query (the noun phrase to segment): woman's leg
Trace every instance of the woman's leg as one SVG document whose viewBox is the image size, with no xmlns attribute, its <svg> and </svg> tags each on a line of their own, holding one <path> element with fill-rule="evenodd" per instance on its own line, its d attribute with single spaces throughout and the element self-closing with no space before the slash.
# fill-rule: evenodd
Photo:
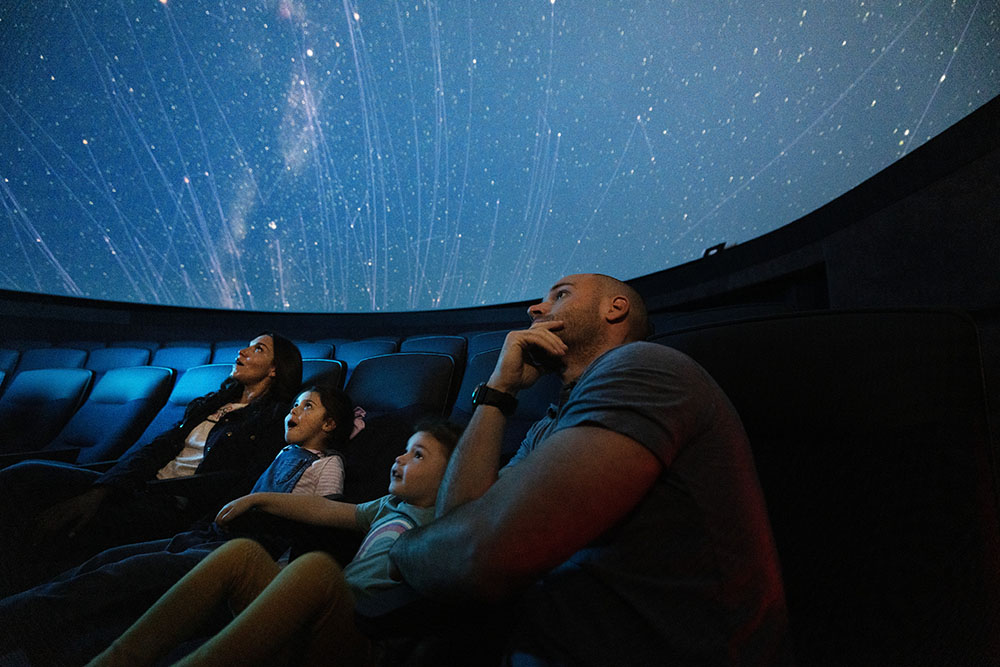
<svg viewBox="0 0 1000 667">
<path fill-rule="evenodd" d="M 196 637 L 221 603 L 229 601 L 237 611 L 250 603 L 278 575 L 279 567 L 263 548 L 252 540 L 238 539 L 229 542 L 216 550 L 180 580 L 123 635 L 92 661 L 90 665 L 150 665 L 185 640 Z"/>
<path fill-rule="evenodd" d="M 338 564 L 325 553 L 312 552 L 295 560 L 221 632 L 177 664 L 186 666 L 225 665 L 269 665 L 287 663 L 297 665 L 363 665 L 372 664 L 370 641 L 358 631 L 354 622 L 354 599 Z"/>
<path fill-rule="evenodd" d="M 41 461 L 25 461 L 0 470 L 0 532 L 4 537 L 4 548 L 0 550 L 0 598 L 19 592 L 47 580 L 79 562 L 66 564 L 61 557 L 65 549 L 52 549 L 49 545 L 36 541 L 37 515 L 53 505 L 86 491 L 100 475 L 96 472 L 61 463 Z"/>
</svg>

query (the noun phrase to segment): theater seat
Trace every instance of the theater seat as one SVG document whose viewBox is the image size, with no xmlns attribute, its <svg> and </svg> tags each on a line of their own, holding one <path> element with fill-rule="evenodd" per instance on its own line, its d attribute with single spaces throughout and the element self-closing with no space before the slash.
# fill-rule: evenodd
<svg viewBox="0 0 1000 667">
<path fill-rule="evenodd" d="M 446 354 L 452 357 L 455 363 L 455 372 L 452 386 L 449 397 L 450 405 L 454 400 L 464 373 L 466 362 L 467 340 L 461 336 L 439 335 L 427 335 L 407 338 L 401 343 L 399 348 L 400 352 L 434 352 Z"/>
<path fill-rule="evenodd" d="M 14 368 L 15 368 L 20 356 L 20 351 L 13 349 L 4 348 L 0 350 L 0 370 L 6 373 L 12 372 Z"/>
<path fill-rule="evenodd" d="M 782 565 L 797 659 L 802 665 L 1000 665 L 1000 554 L 996 488 L 977 331 L 969 316 L 953 311 L 904 310 L 811 313 L 708 326 L 655 337 L 655 341 L 686 352 L 707 369 L 729 396 L 747 428 Z"/>
<path fill-rule="evenodd" d="M 105 348 L 92 349 L 89 353 L 84 367 L 95 372 L 97 380 L 108 371 L 115 368 L 124 368 L 148 365 L 150 358 L 150 350 L 143 348 L 123 347 Z"/>
<path fill-rule="evenodd" d="M 161 433 L 165 432 L 180 421 L 188 404 L 194 399 L 218 390 L 223 382 L 232 371 L 232 364 L 209 364 L 190 368 L 178 378 L 166 402 L 153 419 L 129 451 L 134 448 L 143 446 Z"/>
<path fill-rule="evenodd" d="M 247 346 L 246 342 L 226 341 L 217 343 L 213 347 L 211 362 L 212 364 L 223 363 L 234 364 L 239 352 Z"/>
<path fill-rule="evenodd" d="M 335 358 L 345 362 L 347 366 L 347 379 L 349 380 L 354 368 L 363 360 L 375 356 L 393 353 L 397 351 L 397 343 L 393 340 L 371 338 L 347 342 L 337 345 L 334 351 Z"/>
<path fill-rule="evenodd" d="M 366 427 L 344 450 L 345 466 L 347 471 L 344 495 L 352 503 L 376 498 L 385 495 L 388 483 L 388 472 L 396 456 L 404 450 L 406 441 L 416 423 L 425 416 L 440 417 L 444 414 L 454 366 L 451 356 L 434 353 L 395 353 L 360 360 L 345 389 L 355 403 L 366 409 Z"/>
<path fill-rule="evenodd" d="M 500 462 L 504 463 L 514 455 L 527 432 L 534 423 L 544 415 L 549 406 L 558 402 L 561 381 L 558 375 L 548 374 L 541 377 L 533 386 L 518 392 L 518 404 L 514 414 L 508 418 L 503 438 Z M 471 400 L 473 391 L 478 384 L 487 381 L 495 366 L 500 354 L 500 348 L 479 353 L 469 360 L 450 417 L 452 421 L 462 425 L 468 424 L 474 410 Z"/>
<path fill-rule="evenodd" d="M 509 330 L 500 330 L 498 331 L 481 332 L 470 337 L 468 341 L 468 358 L 470 359 L 482 352 L 500 348 L 503 344 L 506 336 Z"/>
<path fill-rule="evenodd" d="M 333 358 L 333 352 L 334 346 L 330 343 L 296 341 L 296 345 L 299 349 L 301 355 L 303 359 L 329 359 Z"/>
<path fill-rule="evenodd" d="M 164 347 L 156 350 L 150 364 L 174 369 L 178 373 L 178 377 L 192 367 L 208 364 L 211 357 L 211 349 L 206 346 L 189 347 L 185 346 L 177 346 L 173 347 Z"/>
<path fill-rule="evenodd" d="M 82 464 L 115 459 L 135 441 L 163 405 L 171 389 L 174 373 L 172 369 L 148 366 L 110 369 L 98 380 L 87 398 L 49 445 L 39 452 L 21 452 L 0 457 L 0 468 L 28 458 L 47 458 Z"/>
<path fill-rule="evenodd" d="M 0 453 L 33 449 L 39 449 L 48 444 L 67 422 L 79 406 L 93 379 L 93 372 L 82 368 L 26 369 L 15 376 L 0 400 Z"/>
<path fill-rule="evenodd" d="M 87 351 L 73 348 L 55 347 L 45 347 L 28 349 L 22 352 L 14 373 L 15 375 L 28 370 L 55 368 L 82 368 L 87 358 Z"/>
<path fill-rule="evenodd" d="M 302 360 L 302 386 L 309 384 L 325 384 L 342 389 L 346 372 L 346 364 L 342 361 L 331 359 L 316 359 L 308 358 Z"/>
</svg>

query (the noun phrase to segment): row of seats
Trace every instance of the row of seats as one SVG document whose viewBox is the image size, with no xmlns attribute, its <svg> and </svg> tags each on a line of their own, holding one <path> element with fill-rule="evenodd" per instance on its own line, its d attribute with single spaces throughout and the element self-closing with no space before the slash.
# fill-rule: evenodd
<svg viewBox="0 0 1000 667">
<path fill-rule="evenodd" d="M 115 341 L 107 344 L 91 341 L 67 341 L 54 345 L 38 341 L 8 341 L 5 347 L 0 347 L 0 371 L 10 381 L 22 371 L 50 368 L 83 368 L 94 371 L 96 380 L 111 369 L 149 365 L 170 368 L 181 374 L 189 368 L 210 363 L 232 363 L 241 349 L 248 345 L 246 340 L 234 341 L 174 341 L 162 344 L 149 341 Z M 461 336 L 437 335 L 412 336 L 401 340 L 393 337 L 375 337 L 358 340 L 332 339 L 317 341 L 295 341 L 304 359 L 336 359 L 345 362 L 348 375 L 361 359 L 398 352 L 437 352 L 451 355 L 461 367 L 467 357 L 500 346 L 506 331 L 472 333 Z"/>
<path fill-rule="evenodd" d="M 23 370 L 0 399 L 0 467 L 28 458 L 44 457 L 87 465 L 117 459 L 134 443 L 144 443 L 179 420 L 190 400 L 215 390 L 233 368 L 231 363 L 196 365 L 175 379 L 176 370 L 158 366 L 138 366 L 110 369 L 98 378 L 94 370 L 78 368 L 50 368 Z M 458 423 L 466 423 L 472 414 L 470 399 L 473 386 L 487 379 L 499 353 L 499 347 L 473 356 L 467 367 L 464 358 L 438 352 L 401 351 L 361 359 L 351 374 L 345 361 L 337 359 L 304 359 L 303 364 L 303 383 L 322 382 L 340 387 L 345 386 L 358 403 L 373 415 L 398 411 L 404 404 L 412 413 L 450 414 Z M 558 388 L 549 380 L 529 392 L 515 420 L 522 435 L 555 396 Z M 520 438 L 513 430 L 504 452 L 511 455 Z"/>
</svg>

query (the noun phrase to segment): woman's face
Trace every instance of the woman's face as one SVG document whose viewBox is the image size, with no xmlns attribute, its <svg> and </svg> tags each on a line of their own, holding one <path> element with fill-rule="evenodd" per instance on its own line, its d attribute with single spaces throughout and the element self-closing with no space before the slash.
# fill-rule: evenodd
<svg viewBox="0 0 1000 667">
<path fill-rule="evenodd" d="M 248 346 L 240 351 L 235 362 L 231 377 L 245 386 L 252 386 L 264 382 L 269 382 L 275 375 L 273 343 L 271 336 L 263 335 L 253 340 Z"/>
</svg>

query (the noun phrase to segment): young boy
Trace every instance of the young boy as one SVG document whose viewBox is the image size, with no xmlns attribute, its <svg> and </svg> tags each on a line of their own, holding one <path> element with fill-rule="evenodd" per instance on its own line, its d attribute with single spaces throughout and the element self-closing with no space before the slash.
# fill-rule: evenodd
<svg viewBox="0 0 1000 667">
<path fill-rule="evenodd" d="M 310 524 L 353 529 L 367 533 L 357 554 L 343 571 L 326 553 L 314 552 L 302 556 L 282 570 L 261 546 L 249 540 L 235 539 L 216 551 L 174 586 L 121 637 L 90 664 L 94 665 L 152 665 L 177 645 L 196 634 L 220 603 L 227 602 L 238 615 L 227 627 L 178 664 L 328 664 L 335 657 L 337 664 L 359 665 L 372 663 L 372 644 L 354 627 L 354 600 L 395 584 L 390 575 L 389 549 L 401 533 L 432 520 L 436 496 L 447 462 L 460 434 L 456 427 L 441 421 L 420 424 L 391 469 L 388 496 L 358 506 L 314 496 L 263 493 L 247 495 L 224 506 L 215 520 L 223 525 L 255 506 L 269 513 Z"/>
</svg>

